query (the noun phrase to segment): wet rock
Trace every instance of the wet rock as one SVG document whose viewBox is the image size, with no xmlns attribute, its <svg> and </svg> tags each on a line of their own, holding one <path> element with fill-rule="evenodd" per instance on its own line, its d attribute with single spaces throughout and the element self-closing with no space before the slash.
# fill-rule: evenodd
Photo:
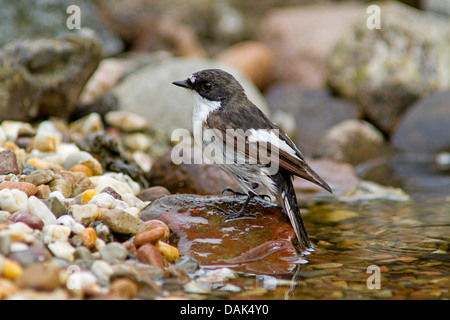
<svg viewBox="0 0 450 320">
<path fill-rule="evenodd" d="M 24 192 L 29 196 L 33 195 L 37 193 L 37 187 L 33 184 L 24 182 L 4 181 L 0 183 L 0 190 L 5 189 L 16 189 Z"/>
<path fill-rule="evenodd" d="M 145 229 L 148 226 L 141 220 L 136 218 L 125 212 L 121 210 L 113 209 L 114 210 L 109 210 L 105 212 L 102 219 L 105 224 L 114 232 L 127 235 L 134 235 Z"/>
<path fill-rule="evenodd" d="M 154 63 L 144 67 L 128 76 L 113 89 L 113 93 L 117 96 L 121 110 L 128 111 L 141 115 L 147 120 L 150 126 L 170 137 L 175 129 L 184 128 L 190 130 L 192 127 L 192 121 L 191 117 L 193 104 L 192 98 L 186 90 L 182 90 L 170 84 L 174 81 L 185 79 L 191 74 L 204 69 L 213 68 L 219 68 L 232 73 L 242 85 L 251 101 L 253 102 L 264 111 L 267 111 L 267 106 L 261 95 L 252 83 L 239 71 L 222 63 L 215 62 L 210 60 L 187 58 L 179 58 L 175 59 L 169 59 L 159 63 Z"/>
<path fill-rule="evenodd" d="M 14 152 L 10 150 L 0 151 L 0 174 L 3 175 L 10 173 L 17 174 L 19 173 L 19 169 L 17 164 L 17 160 Z"/>
<path fill-rule="evenodd" d="M 361 120 L 347 120 L 329 128 L 319 140 L 315 147 L 314 156 L 318 158 L 325 158 L 340 162 L 351 163 L 349 164 L 356 165 L 368 160 L 378 158 L 384 156 L 388 150 L 388 148 L 382 134 L 368 122 Z"/>
<path fill-rule="evenodd" d="M 143 201 L 153 201 L 161 197 L 171 194 L 169 190 L 167 190 L 167 188 L 159 186 L 155 186 L 144 190 L 140 192 L 140 193 L 136 196 Z"/>
<path fill-rule="evenodd" d="M 0 120 L 6 119 L 28 121 L 44 117 L 53 116 L 66 117 L 73 111 L 77 99 L 85 83 L 97 66 L 101 56 L 101 50 L 99 42 L 92 32 L 83 29 L 79 32 L 69 34 L 57 39 L 45 39 L 20 41 L 7 44 L 2 50 L 0 56 L 0 64 L 4 80 L 0 87 L 0 91 L 5 98 L 0 105 Z M 25 105 L 22 101 L 28 101 Z"/>
<path fill-rule="evenodd" d="M 392 138 L 392 142 L 395 148 L 401 151 L 416 153 L 433 153 L 450 149 L 450 130 L 448 130 L 448 123 L 450 123 L 450 110 L 449 106 L 450 96 L 450 90 L 437 92 L 419 101 L 406 111 L 394 132 Z"/>
<path fill-rule="evenodd" d="M 274 119 L 278 117 L 279 113 L 284 112 L 291 116 L 294 120 L 294 131 L 290 136 L 297 144 L 304 155 L 311 156 L 318 140 L 326 131 L 330 127 L 346 120 L 358 118 L 362 115 L 357 105 L 351 101 L 332 96 L 330 92 L 325 90 L 311 90 L 293 83 L 279 83 L 269 87 L 265 96 L 272 112 Z"/>
<path fill-rule="evenodd" d="M 202 157 L 201 151 L 197 148 L 186 148 L 188 151 L 187 159 L 191 164 L 183 163 L 179 165 L 173 164 L 171 151 L 167 153 L 154 164 L 149 174 L 149 181 L 151 185 L 156 185 L 163 186 L 168 189 L 171 193 L 188 193 L 204 195 L 213 194 L 221 194 L 224 189 L 229 187 L 235 190 L 236 186 L 235 183 L 227 174 L 217 167 L 205 164 L 201 157 Z"/>
<path fill-rule="evenodd" d="M 306 6 L 275 9 L 269 12 L 261 22 L 260 27 L 259 38 L 268 45 L 275 55 L 273 74 L 276 81 L 296 82 L 310 88 L 319 88 L 325 84 L 327 74 L 326 61 L 334 46 L 344 30 L 364 12 L 365 8 L 358 4 L 334 4 L 330 3 Z M 299 32 L 302 30 L 309 30 L 306 32 Z"/>
<path fill-rule="evenodd" d="M 328 84 L 341 95 L 356 100 L 363 108 L 369 119 L 378 127 L 386 132 L 391 132 L 404 111 L 420 98 L 426 96 L 432 92 L 449 88 L 450 84 L 447 76 L 450 72 L 450 64 L 447 53 L 450 49 L 450 24 L 442 18 L 418 11 L 397 2 L 387 2 L 378 4 L 382 13 L 382 27 L 378 31 L 367 28 L 365 15 L 360 15 L 359 20 L 352 25 L 337 43 L 335 48 L 329 59 Z"/>
<path fill-rule="evenodd" d="M 156 200 L 142 212 L 142 220 L 159 219 L 166 223 L 174 234 L 180 254 L 191 256 L 202 265 L 228 265 L 235 270 L 261 274 L 283 274 L 291 272 L 299 261 L 295 248 L 292 242 L 295 236 L 287 218 L 278 207 L 271 203 L 258 199 L 252 201 L 249 207 L 249 212 L 262 213 L 254 219 L 243 219 L 224 222 L 225 217 L 216 207 L 218 206 L 225 210 L 242 205 L 246 197 L 220 196 L 170 195 Z"/>
<path fill-rule="evenodd" d="M 235 67 L 247 75 L 258 88 L 264 88 L 270 81 L 270 75 L 274 59 L 272 51 L 266 44 L 256 41 L 244 41 L 236 44 L 219 53 L 216 57 L 217 60 Z"/>
<path fill-rule="evenodd" d="M 74 32 L 66 27 L 66 23 L 70 16 L 66 10 L 74 3 L 69 0 L 64 0 L 55 2 L 51 2 L 40 0 L 31 3 L 22 0 L 14 2 L 2 1 L 2 11 L 0 14 L 0 47 L 3 47 L 6 43 L 17 40 L 33 39 L 40 37 L 55 37 L 65 33 Z M 107 56 L 119 53 L 123 47 L 122 41 L 99 21 L 94 5 L 89 1 L 82 0 L 75 2 L 80 9 L 81 15 L 81 26 L 90 28 L 96 31 L 102 44 L 102 48 L 103 54 Z"/>
</svg>

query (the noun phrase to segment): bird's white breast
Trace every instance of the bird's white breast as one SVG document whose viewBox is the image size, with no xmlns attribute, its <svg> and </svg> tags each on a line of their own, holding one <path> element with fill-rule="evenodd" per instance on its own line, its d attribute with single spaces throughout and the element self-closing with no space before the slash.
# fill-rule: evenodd
<svg viewBox="0 0 450 320">
<path fill-rule="evenodd" d="M 195 101 L 194 100 L 193 117 L 193 127 L 194 139 L 198 146 L 202 146 L 203 125 L 210 113 L 220 108 L 222 103 L 219 101 L 211 101 L 202 97 L 202 96 L 197 93 L 194 93 L 194 97 Z"/>
</svg>

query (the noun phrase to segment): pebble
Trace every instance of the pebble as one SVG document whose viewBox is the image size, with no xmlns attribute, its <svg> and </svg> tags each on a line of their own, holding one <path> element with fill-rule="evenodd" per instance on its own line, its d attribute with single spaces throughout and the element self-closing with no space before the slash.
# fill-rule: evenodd
<svg viewBox="0 0 450 320">
<path fill-rule="evenodd" d="M 30 183 L 31 183 L 37 186 L 48 183 L 49 182 L 55 178 L 55 174 L 52 170 L 44 169 L 38 169 L 29 174 L 22 177 L 23 181 Z"/>
<path fill-rule="evenodd" d="M 153 201 L 161 197 L 171 194 L 169 190 L 167 188 L 160 186 L 156 186 L 145 189 L 136 196 L 143 201 Z"/>
<path fill-rule="evenodd" d="M 3 175 L 11 173 L 14 174 L 19 174 L 19 170 L 16 155 L 13 150 L 6 150 L 0 152 L 0 174 Z"/>
<path fill-rule="evenodd" d="M 121 234 L 134 235 L 145 229 L 147 226 L 143 221 L 128 214 L 121 210 L 113 209 L 107 211 L 103 216 L 103 222 L 113 231 Z"/>
<path fill-rule="evenodd" d="M 164 230 L 164 234 L 162 238 L 160 240 L 167 242 L 169 239 L 170 234 L 170 230 L 166 224 L 163 221 L 155 219 L 153 219 L 145 222 L 145 223 L 147 226 L 148 227 L 156 227 L 161 228 Z"/>
<path fill-rule="evenodd" d="M 148 201 L 146 202 L 143 201 L 137 197 L 133 194 L 129 193 L 127 193 L 122 196 L 122 200 L 126 202 L 130 207 L 135 207 L 139 209 L 139 210 L 143 210 L 149 203 Z"/>
<path fill-rule="evenodd" d="M 122 200 L 122 196 L 118 193 L 112 188 L 108 186 L 109 187 L 106 187 L 99 192 L 102 193 L 106 193 L 112 196 L 116 199 L 118 200 Z"/>
<path fill-rule="evenodd" d="M 109 111 L 105 116 L 105 120 L 108 125 L 115 127 L 123 131 L 129 132 L 136 131 L 145 131 L 148 127 L 148 123 L 146 119 L 139 115 L 135 114 L 131 112 L 123 111 Z"/>
<path fill-rule="evenodd" d="M 92 198 L 94 196 L 99 192 L 93 189 L 88 189 L 82 193 L 81 199 L 81 203 L 83 204 L 87 204 Z"/>
<path fill-rule="evenodd" d="M 83 151 L 78 151 L 70 153 L 64 160 L 63 165 L 63 166 L 65 170 L 69 170 L 82 161 L 92 158 L 92 155 L 87 152 Z"/>
<path fill-rule="evenodd" d="M 83 173 L 88 177 L 90 177 L 94 175 L 91 169 L 88 167 L 84 165 L 80 164 L 75 164 L 70 170 L 70 172 L 79 172 Z"/>
<path fill-rule="evenodd" d="M 37 191 L 36 196 L 41 199 L 48 199 L 51 192 L 50 187 L 47 185 L 43 184 L 38 186 L 37 187 Z"/>
<path fill-rule="evenodd" d="M 86 228 L 77 235 L 82 238 L 83 242 L 83 245 L 88 248 L 93 248 L 95 245 L 97 239 L 97 235 L 94 228 L 90 227 L 89 227 L 87 228 Z"/>
<path fill-rule="evenodd" d="M 137 251 L 137 258 L 139 262 L 150 265 L 155 266 L 164 271 L 163 257 L 160 251 L 154 245 L 150 244 L 143 244 Z"/>
<path fill-rule="evenodd" d="M 129 134 L 125 136 L 124 141 L 125 146 L 130 149 L 134 151 L 144 151 L 150 148 L 152 143 L 152 141 L 149 136 L 142 133 L 132 133 L 134 134 Z"/>
<path fill-rule="evenodd" d="M 52 252 L 54 256 L 64 259 L 68 261 L 73 262 L 74 258 L 74 254 L 73 256 L 75 250 L 69 242 L 59 241 L 56 242 L 48 243 L 48 247 L 51 252 Z"/>
<path fill-rule="evenodd" d="M 71 230 L 69 227 L 62 225 L 52 224 L 54 225 L 47 225 L 43 227 L 42 232 L 42 237 L 43 241 L 47 244 L 58 241 L 68 241 L 69 235 L 70 237 Z"/>
<path fill-rule="evenodd" d="M 44 130 L 38 130 L 34 140 L 33 147 L 38 150 L 42 152 L 52 152 L 56 151 L 57 146 L 61 143 L 61 137 L 54 134 L 50 132 L 48 132 Z"/>
<path fill-rule="evenodd" d="M 352 239 L 354 240 L 345 240 L 341 241 L 336 244 L 336 247 L 340 249 L 350 249 L 365 248 L 367 247 L 367 243 L 365 241 L 356 239 Z"/>
<path fill-rule="evenodd" d="M 16 282 L 18 286 L 23 288 L 28 287 L 34 288 L 40 290 L 52 290 L 61 286 L 60 277 L 59 275 L 60 273 L 59 267 L 54 264 L 50 263 L 36 263 L 25 268 L 23 274 L 18 278 Z"/>
<path fill-rule="evenodd" d="M 89 178 L 92 183 L 95 187 L 95 189 L 99 192 L 106 188 L 106 187 L 110 187 L 113 189 L 122 196 L 123 194 L 130 193 L 134 194 L 133 190 L 125 183 L 117 180 L 109 176 L 108 176 L 102 175 L 104 176 L 96 176 Z"/>
<path fill-rule="evenodd" d="M 140 247 L 142 245 L 146 243 L 149 243 L 156 244 L 157 241 L 161 240 L 164 235 L 165 231 L 163 228 L 157 227 L 149 227 L 137 234 L 134 238 L 133 242 L 136 247 Z"/>
<path fill-rule="evenodd" d="M 0 207 L 4 210 L 13 213 L 20 210 L 27 211 L 28 207 L 28 197 L 26 193 L 22 191 L 15 189 L 4 189 L 0 191 Z"/>
<path fill-rule="evenodd" d="M 0 184 L 0 190 L 5 189 L 17 189 L 24 192 L 29 196 L 33 195 L 37 193 L 37 187 L 33 184 L 24 182 L 4 181 Z"/>
<path fill-rule="evenodd" d="M 128 253 L 127 249 L 121 244 L 117 242 L 112 242 L 110 243 L 109 243 L 104 247 L 100 249 L 100 254 L 103 260 L 104 260 L 111 264 L 115 264 L 120 263 L 126 260 Z"/>
<path fill-rule="evenodd" d="M 85 166 L 86 167 L 91 171 L 93 176 L 99 176 L 102 174 L 103 170 L 103 169 L 100 163 L 97 159 L 93 158 L 90 158 L 79 162 L 79 165 Z"/>
<path fill-rule="evenodd" d="M 106 224 L 99 222 L 98 222 L 94 224 L 95 226 L 95 230 L 98 238 L 99 238 L 106 242 L 110 242 L 113 241 L 113 236 L 110 229 Z"/>
<path fill-rule="evenodd" d="M 121 299 L 132 299 L 138 292 L 138 285 L 133 281 L 129 279 L 125 278 L 120 278 L 118 279 L 113 281 L 110 285 L 108 295 L 114 299 L 120 298 Z"/>
<path fill-rule="evenodd" d="M 83 192 L 88 189 L 91 189 L 93 186 L 91 182 L 85 173 L 79 172 L 61 171 L 60 173 L 64 180 L 65 180 L 71 184 L 72 188 L 72 196 L 75 197 Z"/>
<path fill-rule="evenodd" d="M 28 198 L 28 203 L 29 213 L 39 218 L 43 221 L 44 225 L 56 224 L 56 218 L 55 216 L 45 204 L 40 200 L 34 196 L 32 196 Z"/>
<path fill-rule="evenodd" d="M 64 215 L 60 217 L 59 217 L 56 222 L 59 225 L 63 225 L 69 227 L 74 234 L 78 234 L 84 230 L 86 228 L 81 224 L 76 222 L 72 216 L 68 215 Z"/>
<path fill-rule="evenodd" d="M 116 206 L 116 199 L 112 196 L 106 193 L 98 193 L 98 191 L 94 190 L 97 194 L 93 196 L 89 202 L 88 203 L 90 204 L 94 204 L 101 208 L 110 209 L 114 209 Z"/>
<path fill-rule="evenodd" d="M 42 230 L 42 229 L 44 225 L 43 221 L 39 217 L 32 215 L 29 213 L 25 211 L 18 211 L 16 212 L 10 216 L 9 220 L 13 222 L 22 222 L 29 226 L 29 227 L 33 229 Z"/>
<path fill-rule="evenodd" d="M 61 192 L 64 197 L 66 198 L 70 198 L 72 193 L 72 184 L 68 181 L 64 179 L 60 178 L 62 179 L 55 179 L 48 183 L 49 187 L 52 192 L 57 191 Z"/>
<path fill-rule="evenodd" d="M 101 214 L 98 207 L 94 204 L 87 204 L 83 205 L 72 205 L 70 208 L 72 215 L 75 220 L 76 221 L 81 223 L 84 225 L 88 225 L 100 219 L 101 218 Z"/>
<path fill-rule="evenodd" d="M 158 248 L 164 257 L 168 259 L 170 261 L 174 261 L 179 258 L 179 252 L 177 248 L 166 243 L 162 241 L 158 241 L 155 246 Z"/>
<path fill-rule="evenodd" d="M 100 283 L 108 284 L 110 277 L 113 273 L 114 271 L 110 264 L 106 262 L 101 260 L 98 260 L 93 263 L 91 267 L 91 271 L 96 275 Z"/>
<path fill-rule="evenodd" d="M 14 280 L 21 276 L 23 272 L 23 270 L 20 264 L 10 259 L 4 259 L 4 261 L 0 261 L 0 267 L 1 275 L 6 278 L 12 280 Z"/>
<path fill-rule="evenodd" d="M 58 172 L 63 169 L 63 167 L 59 165 L 52 162 L 41 159 L 40 158 L 32 157 L 27 160 L 26 163 L 38 169 L 45 170 L 51 170 L 55 172 Z"/>
<path fill-rule="evenodd" d="M 8 279 L 2 278 L 0 278 L 0 300 L 5 300 L 12 296 L 13 295 L 19 292 L 20 289 L 15 283 Z"/>
<path fill-rule="evenodd" d="M 138 208 L 134 207 L 131 207 L 123 209 L 123 211 L 129 214 L 134 217 L 139 219 L 141 215 L 141 211 Z"/>
</svg>

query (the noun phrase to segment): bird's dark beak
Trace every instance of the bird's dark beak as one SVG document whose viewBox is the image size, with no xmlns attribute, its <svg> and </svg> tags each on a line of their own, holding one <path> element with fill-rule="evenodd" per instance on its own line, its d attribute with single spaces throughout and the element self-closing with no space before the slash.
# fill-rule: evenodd
<svg viewBox="0 0 450 320">
<path fill-rule="evenodd" d="M 192 88 L 190 84 L 191 83 L 189 83 L 185 80 L 181 81 L 176 81 L 171 83 L 177 86 L 185 88 L 190 89 Z"/>
</svg>

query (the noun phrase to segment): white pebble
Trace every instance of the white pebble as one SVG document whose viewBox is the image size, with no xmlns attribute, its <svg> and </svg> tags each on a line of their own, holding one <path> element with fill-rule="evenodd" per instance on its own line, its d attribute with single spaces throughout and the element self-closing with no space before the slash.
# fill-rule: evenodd
<svg viewBox="0 0 450 320">
<path fill-rule="evenodd" d="M 97 238 L 94 245 L 94 248 L 98 251 L 104 247 L 106 246 L 105 241 L 99 238 Z"/>
<path fill-rule="evenodd" d="M 94 176 L 89 178 L 92 183 L 95 187 L 95 190 L 99 192 L 103 190 L 104 188 L 109 187 L 110 187 L 120 194 L 120 195 L 128 193 L 134 193 L 133 191 L 128 184 L 118 180 L 105 174 L 106 175 L 98 176 Z"/>
<path fill-rule="evenodd" d="M 124 210 L 130 207 L 125 201 L 119 200 L 116 199 L 116 209 Z"/>
<path fill-rule="evenodd" d="M 11 213 L 7 211 L 1 210 L 0 211 L 0 220 L 9 220 L 9 218 L 11 215 Z"/>
<path fill-rule="evenodd" d="M 72 205 L 70 208 L 71 212 L 72 210 L 72 215 L 76 221 L 81 223 L 85 225 L 89 223 L 93 222 L 100 218 L 101 215 L 97 206 L 98 205 L 92 204 L 86 204 L 84 205 Z"/>
<path fill-rule="evenodd" d="M 49 198 L 54 197 L 56 197 L 58 200 L 63 201 L 66 199 L 64 196 L 61 192 L 62 191 L 54 191 L 49 194 Z"/>
<path fill-rule="evenodd" d="M 68 227 L 63 225 L 59 225 L 53 224 L 55 225 L 47 225 L 43 227 L 42 232 L 42 237 L 43 241 L 47 244 L 58 241 L 68 241 L 69 235 L 70 237 L 71 229 Z"/>
<path fill-rule="evenodd" d="M 12 242 L 10 245 L 10 252 L 18 252 L 26 250 L 29 248 L 27 244 L 22 242 Z"/>
<path fill-rule="evenodd" d="M 140 210 L 142 210 L 149 204 L 141 200 L 134 195 L 130 193 L 128 193 L 123 195 L 122 196 L 122 200 L 126 202 L 130 207 L 135 207 L 139 209 Z"/>
<path fill-rule="evenodd" d="M 26 211 L 28 208 L 28 197 L 26 193 L 17 189 L 2 189 L 0 192 L 0 208 L 9 212 L 13 213 L 17 211 L 22 210 Z"/>
<path fill-rule="evenodd" d="M 63 215 L 57 219 L 56 223 L 59 225 L 63 225 L 70 228 L 73 233 L 76 234 L 77 234 L 84 230 L 85 228 L 83 225 L 75 221 L 74 218 L 68 215 Z"/>
<path fill-rule="evenodd" d="M 116 206 L 116 199 L 112 196 L 110 194 L 104 193 L 99 193 L 92 197 L 88 204 L 94 204 L 98 206 L 99 207 L 109 209 L 114 209 Z"/>
<path fill-rule="evenodd" d="M 73 248 L 69 242 L 65 241 L 56 241 L 58 242 L 53 242 L 49 244 L 48 245 L 49 250 L 53 253 L 54 256 L 67 260 L 71 262 L 75 259 L 73 255 L 75 250 L 75 248 Z"/>
<path fill-rule="evenodd" d="M 56 218 L 55 216 L 47 206 L 40 200 L 36 197 L 32 196 L 28 198 L 28 208 L 29 213 L 38 217 L 43 221 L 44 225 L 56 224 Z"/>
<path fill-rule="evenodd" d="M 111 265 L 106 262 L 102 260 L 97 260 L 92 264 L 91 269 L 91 271 L 97 276 L 100 282 L 104 283 L 108 283 L 111 275 L 114 271 Z"/>
</svg>

